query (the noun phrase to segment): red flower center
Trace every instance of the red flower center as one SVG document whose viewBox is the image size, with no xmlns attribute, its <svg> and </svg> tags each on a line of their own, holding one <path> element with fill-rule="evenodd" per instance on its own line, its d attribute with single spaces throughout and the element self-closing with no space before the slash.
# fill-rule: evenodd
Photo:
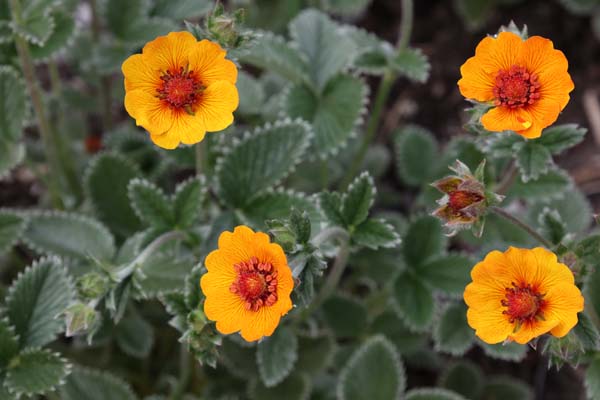
<svg viewBox="0 0 600 400">
<path fill-rule="evenodd" d="M 206 88 L 201 83 L 193 71 L 189 71 L 181 67 L 179 71 L 175 72 L 169 71 L 165 72 L 160 78 L 162 81 L 161 85 L 157 88 L 158 97 L 166 103 L 171 109 L 184 110 L 193 115 L 195 105 L 200 101 L 202 91 Z"/>
<path fill-rule="evenodd" d="M 233 266 L 238 275 L 236 279 L 230 287 L 230 291 L 240 296 L 244 301 L 246 310 L 258 311 L 263 306 L 272 306 L 277 300 L 277 272 L 271 263 L 265 262 L 260 262 L 256 257 L 252 257 L 249 261 L 241 262 Z"/>
<path fill-rule="evenodd" d="M 501 301 L 501 304 L 508 309 L 503 311 L 503 314 L 508 315 L 511 323 L 517 322 L 518 326 L 524 322 L 531 322 L 536 319 L 543 318 L 541 310 L 546 302 L 543 299 L 544 295 L 533 289 L 531 285 L 522 285 L 518 286 L 514 283 L 512 283 L 512 288 L 505 288 L 506 292 L 505 299 Z"/>
<path fill-rule="evenodd" d="M 483 200 L 483 196 L 475 192 L 460 190 L 456 190 L 448 193 L 449 198 L 448 205 L 454 212 L 458 212 L 467 207 Z"/>
<path fill-rule="evenodd" d="M 532 104 L 541 96 L 539 90 L 541 85 L 538 79 L 537 74 L 528 72 L 524 67 L 514 65 L 509 70 L 500 70 L 496 76 L 493 92 L 496 106 L 505 106 L 511 108 L 517 108 Z"/>
</svg>

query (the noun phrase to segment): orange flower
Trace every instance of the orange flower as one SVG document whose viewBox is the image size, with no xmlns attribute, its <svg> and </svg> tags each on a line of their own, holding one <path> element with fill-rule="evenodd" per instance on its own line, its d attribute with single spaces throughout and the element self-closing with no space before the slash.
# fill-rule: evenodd
<svg viewBox="0 0 600 400">
<path fill-rule="evenodd" d="M 253 341 L 272 334 L 278 325 L 281 317 L 287 313 L 292 307 L 290 296 L 293 286 L 292 275 L 282 248 L 277 243 L 271 243 L 268 234 L 253 231 L 245 226 L 237 226 L 233 233 L 227 231 L 222 233 L 219 239 L 218 248 L 207 256 L 205 263 L 208 271 L 201 279 L 201 288 L 205 295 L 204 311 L 208 319 L 215 321 L 217 330 L 225 335 L 240 331 L 245 341 Z"/>
<path fill-rule="evenodd" d="M 190 32 L 172 32 L 165 36 L 159 37 L 145 45 L 141 54 L 132 55 L 122 64 L 122 71 L 125 77 L 125 109 L 136 120 L 136 124 L 145 128 L 150 134 L 152 141 L 159 146 L 168 149 L 174 149 L 181 143 L 192 144 L 202 141 L 206 132 L 225 130 L 233 121 L 232 112 L 237 108 L 239 100 L 235 84 L 237 79 L 237 69 L 233 62 L 225 59 L 226 52 L 217 44 L 207 40 L 197 41 Z"/>
<path fill-rule="evenodd" d="M 495 37 L 486 37 L 477 46 L 475 56 L 468 59 L 461 67 L 461 78 L 458 83 L 461 94 L 467 98 L 482 102 L 490 102 L 495 106 L 480 118 L 483 125 L 488 131 L 498 131 L 511 130 L 527 138 L 536 138 L 540 136 L 543 129 L 555 122 L 559 114 L 565 107 L 569 100 L 569 93 L 574 89 L 574 85 L 567 71 L 568 63 L 563 53 L 553 48 L 552 41 L 538 36 L 534 36 L 526 40 L 511 32 L 501 32 Z"/>
<path fill-rule="evenodd" d="M 577 313 L 583 311 L 584 301 L 580 291 L 574 283 L 574 276 L 566 265 L 559 263 L 555 254 L 543 248 L 525 249 L 510 247 L 506 252 L 492 251 L 472 269 L 471 275 L 473 282 L 466 286 L 464 299 L 469 308 L 467 314 L 468 323 L 476 331 L 476 335 L 485 342 L 492 344 L 510 340 L 524 344 L 536 337 L 549 332 L 556 337 L 563 337 L 578 323 Z"/>
</svg>

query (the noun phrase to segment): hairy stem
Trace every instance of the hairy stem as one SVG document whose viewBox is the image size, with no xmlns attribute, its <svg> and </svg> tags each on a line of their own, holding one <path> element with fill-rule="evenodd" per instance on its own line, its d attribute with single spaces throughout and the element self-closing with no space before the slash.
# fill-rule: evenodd
<svg viewBox="0 0 600 400">
<path fill-rule="evenodd" d="M 99 89 L 102 106 L 102 118 L 104 130 L 110 130 L 112 126 L 111 101 L 110 90 L 112 82 L 110 76 L 102 76 L 100 79 L 101 81 Z M 101 31 L 100 20 L 97 3 L 97 0 L 89 0 L 92 15 L 91 28 L 94 41 L 99 44 Z"/>
<path fill-rule="evenodd" d="M 493 212 L 501 216 L 522 229 L 528 233 L 532 237 L 538 241 L 547 248 L 550 249 L 553 247 L 553 244 L 547 240 L 541 235 L 532 227 L 526 223 L 517 218 L 503 209 L 495 206 L 489 207 L 489 209 Z"/>
<path fill-rule="evenodd" d="M 206 147 L 207 145 L 204 140 L 194 145 L 195 147 L 196 173 L 199 177 L 203 173 L 208 173 L 208 168 L 207 149 Z"/>
<path fill-rule="evenodd" d="M 180 344 L 180 366 L 179 379 L 176 386 L 174 391 L 171 397 L 172 400 L 181 400 L 187 389 L 189 385 L 192 376 L 191 371 L 191 359 L 190 354 L 185 343 Z"/>
<path fill-rule="evenodd" d="M 498 194 L 502 195 L 506 194 L 514 182 L 518 175 L 518 169 L 515 162 L 513 160 L 507 169 L 506 173 L 504 174 L 502 180 L 498 184 L 494 191 Z"/>
<path fill-rule="evenodd" d="M 395 72 L 388 68 L 384 74 L 378 86 L 377 93 L 360 147 L 349 169 L 339 187 L 342 189 L 348 186 L 361 167 L 363 163 L 369 147 L 376 135 L 380 122 L 382 113 L 393 84 L 397 76 Z M 402 10 L 401 22 L 397 46 L 397 50 L 402 50 L 408 45 L 411 34 L 413 22 L 413 0 L 402 0 L 401 6 Z"/>
</svg>

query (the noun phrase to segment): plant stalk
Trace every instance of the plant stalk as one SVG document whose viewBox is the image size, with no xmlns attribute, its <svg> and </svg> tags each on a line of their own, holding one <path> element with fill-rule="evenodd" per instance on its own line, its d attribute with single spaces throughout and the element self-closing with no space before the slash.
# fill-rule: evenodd
<svg viewBox="0 0 600 400">
<path fill-rule="evenodd" d="M 494 192 L 500 195 L 505 195 L 508 191 L 514 182 L 518 175 L 518 169 L 515 162 L 512 161 L 502 179 L 498 184 Z"/>
<path fill-rule="evenodd" d="M 192 376 L 190 367 L 191 361 L 191 357 L 186 345 L 182 343 L 180 346 L 180 369 L 179 380 L 171 397 L 174 400 L 181 400 L 187 389 L 189 385 Z"/>
<path fill-rule="evenodd" d="M 196 174 L 198 176 L 209 173 L 208 172 L 207 145 L 205 142 L 206 138 L 195 145 L 195 146 Z"/>
<path fill-rule="evenodd" d="M 110 89 L 112 84 L 110 76 L 102 76 L 100 79 L 100 88 L 99 88 L 102 107 L 102 115 L 103 127 L 105 131 L 111 130 L 112 126 L 111 101 Z M 89 0 L 92 15 L 91 28 L 94 41 L 99 45 L 101 30 L 100 19 L 98 11 L 97 0 Z"/>
<path fill-rule="evenodd" d="M 514 216 L 501 208 L 494 206 L 488 208 L 493 212 L 501 216 L 522 229 L 528 233 L 532 237 L 538 241 L 548 249 L 553 249 L 553 244 L 547 240 L 541 235 L 532 227 Z"/>
</svg>

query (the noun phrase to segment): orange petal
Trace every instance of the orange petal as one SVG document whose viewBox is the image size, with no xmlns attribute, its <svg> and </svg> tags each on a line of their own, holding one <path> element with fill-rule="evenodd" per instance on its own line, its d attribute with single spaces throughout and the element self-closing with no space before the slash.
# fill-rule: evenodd
<svg viewBox="0 0 600 400">
<path fill-rule="evenodd" d="M 203 275 L 200 281 L 201 288 L 205 296 L 209 296 L 218 295 L 218 293 L 222 293 L 229 290 L 236 278 L 236 274 L 232 264 L 227 266 L 221 266 L 217 271 L 213 270 Z"/>
<path fill-rule="evenodd" d="M 207 131 L 211 132 L 223 130 L 233 123 L 233 111 L 238 107 L 239 101 L 237 88 L 233 84 L 226 81 L 217 81 L 206 88 L 202 95 L 200 103 L 198 107 L 195 111 L 195 116 L 202 121 Z"/>
<path fill-rule="evenodd" d="M 205 39 L 197 43 L 189 55 L 190 69 L 198 73 L 200 79 L 204 86 L 209 86 L 218 81 L 226 81 L 235 85 L 237 78 L 237 68 L 233 62 L 225 59 L 226 51 L 221 48 L 219 44 L 209 41 Z"/>
<path fill-rule="evenodd" d="M 160 71 L 151 68 L 147 59 L 148 58 L 141 54 L 134 54 L 124 61 L 121 68 L 125 79 L 125 90 L 128 91 L 139 89 L 145 90 L 149 93 L 155 94 L 157 88 L 161 85 Z"/>
<path fill-rule="evenodd" d="M 489 36 L 483 39 L 479 44 L 476 49 L 475 57 L 481 68 L 486 72 L 495 75 L 502 69 L 508 69 L 516 63 L 520 54 L 523 41 L 519 36 L 511 32 L 500 32 L 495 39 Z"/>
<path fill-rule="evenodd" d="M 128 91 L 125 96 L 125 107 L 128 113 L 135 119 L 138 126 L 142 126 L 150 132 L 156 135 L 161 135 L 169 130 L 174 122 L 171 113 L 168 107 L 164 106 L 160 100 L 146 91 L 141 89 Z"/>
<path fill-rule="evenodd" d="M 149 68 L 160 71 L 178 71 L 188 65 L 189 61 L 189 55 L 196 45 L 197 41 L 191 33 L 185 31 L 183 32 L 172 32 L 165 36 L 161 36 L 150 42 L 145 45 L 142 53 L 145 57 Z"/>
<path fill-rule="evenodd" d="M 577 312 L 583 312 L 584 306 L 584 299 L 579 289 L 573 284 L 569 283 L 553 286 L 546 294 L 544 298 L 546 302 L 544 309 L 544 314 L 545 318 L 555 319 L 559 321 L 558 325 L 552 329 L 551 333 L 557 337 L 563 337 L 577 324 L 578 320 Z"/>
<path fill-rule="evenodd" d="M 519 131 L 530 128 L 532 124 L 532 117 L 527 111 L 522 108 L 510 109 L 506 107 L 499 106 L 491 109 L 484 114 L 481 119 L 481 122 L 488 131 L 501 132 L 506 130 Z"/>
<path fill-rule="evenodd" d="M 458 82 L 459 89 L 462 95 L 466 98 L 484 102 L 492 100 L 494 98 L 493 89 L 495 82 L 495 74 L 487 73 L 481 66 L 477 57 L 471 57 L 461 66 L 460 70 L 462 78 Z"/>
<path fill-rule="evenodd" d="M 549 332 L 551 330 L 558 325 L 559 321 L 546 319 L 523 324 L 517 331 L 509 335 L 509 339 L 514 341 L 520 344 L 525 344 L 537 337 Z"/>
<path fill-rule="evenodd" d="M 273 309 L 273 307 L 263 307 L 256 312 L 245 312 L 241 317 L 242 324 L 241 335 L 245 340 L 250 342 L 258 340 L 265 336 L 271 336 L 277 327 L 281 318 L 280 314 Z"/>
<path fill-rule="evenodd" d="M 183 111 L 175 112 L 175 118 L 172 126 L 169 132 L 170 134 L 178 136 L 183 143 L 190 145 L 197 143 L 203 140 L 206 132 L 205 126 L 202 119 L 197 115 L 191 115 Z"/>
<path fill-rule="evenodd" d="M 151 133 L 150 137 L 153 142 L 158 146 L 165 149 L 170 150 L 177 148 L 179 146 L 180 142 L 179 136 L 174 135 L 169 132 L 159 135 Z"/>
<path fill-rule="evenodd" d="M 563 53 L 559 50 L 554 49 L 552 41 L 548 39 L 538 36 L 533 36 L 524 41 L 521 47 L 521 51 L 519 55 L 517 64 L 526 67 L 528 71 L 539 75 L 543 75 L 547 71 L 555 69 L 561 71 L 566 72 L 568 68 L 568 62 Z"/>
<path fill-rule="evenodd" d="M 207 297 L 204 303 L 204 312 L 208 320 L 217 321 L 216 327 L 218 331 L 224 334 L 230 334 L 239 331 L 242 326 L 241 316 L 243 316 L 246 311 L 244 307 L 244 303 L 241 298 L 234 294 L 227 291 L 225 291 L 217 295 L 212 295 Z"/>
<path fill-rule="evenodd" d="M 489 344 L 494 344 L 502 342 L 506 340 L 508 336 L 514 329 L 513 325 L 510 324 L 506 316 L 502 314 L 502 310 L 498 310 L 497 312 L 483 312 L 469 308 L 467 312 L 467 320 L 469 325 L 474 329 L 476 334 L 480 339 Z"/>
</svg>

